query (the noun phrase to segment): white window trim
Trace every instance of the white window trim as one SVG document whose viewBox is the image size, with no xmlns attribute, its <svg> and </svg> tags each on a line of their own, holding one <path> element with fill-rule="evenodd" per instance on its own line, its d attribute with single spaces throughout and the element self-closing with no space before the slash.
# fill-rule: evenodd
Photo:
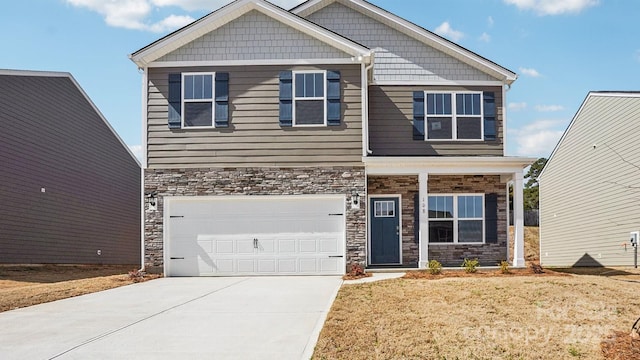
<svg viewBox="0 0 640 360">
<path fill-rule="evenodd" d="M 292 127 L 327 127 L 327 87 L 326 70 L 300 70 L 292 72 L 292 97 L 293 101 L 292 112 Z M 297 101 L 308 101 L 310 100 L 323 100 L 323 124 L 296 124 L 296 107 Z M 296 96 L 296 74 L 308 74 L 311 73 L 315 74 L 318 73 L 323 73 L 323 97 L 304 97 L 304 98 Z"/>
<path fill-rule="evenodd" d="M 431 221 L 453 221 L 453 230 L 454 242 L 433 242 L 429 239 L 429 244 L 438 245 L 482 245 L 486 244 L 486 237 L 485 224 L 486 220 L 485 201 L 485 193 L 431 193 L 427 195 L 427 202 L 430 196 L 448 196 L 453 197 L 453 205 L 454 215 L 452 219 L 442 218 L 432 218 L 428 217 L 428 208 L 427 211 L 427 225 Z M 469 220 L 482 220 L 482 242 L 458 242 L 458 223 L 461 219 L 462 221 Z M 458 215 L 458 197 L 462 197 L 465 196 L 480 196 L 482 200 L 482 218 L 466 218 L 460 219 Z M 427 233 L 429 230 L 429 226 L 428 228 Z"/>
<path fill-rule="evenodd" d="M 215 99 L 215 72 L 183 72 L 181 80 L 181 129 L 208 129 L 215 128 L 215 105 L 214 107 Z M 210 100 L 212 113 L 211 126 L 185 126 L 185 103 L 196 102 L 204 102 L 209 101 L 209 99 L 185 99 L 185 90 L 184 92 L 185 78 L 187 76 L 192 76 L 195 75 L 210 75 L 212 78 L 212 96 Z"/>
<path fill-rule="evenodd" d="M 483 91 L 425 91 L 424 110 L 425 141 L 434 142 L 449 142 L 453 141 L 458 142 L 473 142 L 484 141 L 484 106 Z M 470 117 L 479 117 L 481 128 L 481 133 L 479 139 L 457 139 L 457 117 L 469 118 Z M 427 94 L 451 94 L 451 115 L 429 115 L 427 111 Z M 429 139 L 429 135 L 428 118 L 435 118 L 433 117 L 451 118 L 452 126 L 452 139 Z M 458 115 L 457 111 L 456 94 L 480 94 L 480 115 Z"/>
</svg>

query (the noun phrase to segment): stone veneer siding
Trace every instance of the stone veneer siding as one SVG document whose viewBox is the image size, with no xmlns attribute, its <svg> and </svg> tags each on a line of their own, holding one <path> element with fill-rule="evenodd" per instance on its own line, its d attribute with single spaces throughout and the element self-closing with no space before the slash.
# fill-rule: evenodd
<svg viewBox="0 0 640 360">
<path fill-rule="evenodd" d="M 364 200 L 365 188 L 365 172 L 363 167 L 329 167 L 325 168 L 201 168 L 179 169 L 145 169 L 145 192 L 158 191 L 158 205 L 156 211 L 150 211 L 146 205 L 145 212 L 145 266 L 148 271 L 159 272 L 163 267 L 163 198 L 169 196 L 205 196 L 228 195 L 295 195 L 340 194 L 346 195 L 346 264 L 358 263 L 364 266 L 366 262 L 366 202 L 362 200 L 360 209 L 351 209 L 351 192 L 356 188 Z"/>
<path fill-rule="evenodd" d="M 368 186 L 368 196 L 397 194 L 401 195 L 402 235 L 402 264 L 408 266 L 417 266 L 419 259 L 419 245 L 415 236 L 414 225 L 416 223 L 414 213 L 414 198 L 418 191 L 418 176 L 369 176 L 367 180 Z"/>
<path fill-rule="evenodd" d="M 429 175 L 428 182 L 428 194 L 449 193 L 483 193 L 487 194 L 494 193 L 498 194 L 498 242 L 494 244 L 471 244 L 459 245 L 455 244 L 439 245 L 429 245 L 428 252 L 429 260 L 437 260 L 446 266 L 452 266 L 459 267 L 465 258 L 478 258 L 481 265 L 494 266 L 501 260 L 507 260 L 507 213 L 506 184 L 500 182 L 500 175 Z"/>
</svg>

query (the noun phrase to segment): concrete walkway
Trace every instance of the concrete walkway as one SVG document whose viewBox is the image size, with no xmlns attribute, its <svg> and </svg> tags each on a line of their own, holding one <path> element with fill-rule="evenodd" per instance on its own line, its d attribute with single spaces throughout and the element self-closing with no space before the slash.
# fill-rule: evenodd
<svg viewBox="0 0 640 360">
<path fill-rule="evenodd" d="M 342 283 L 341 277 L 252 277 L 248 278 L 165 278 L 27 308 L 0 313 L 0 359 L 290 359 L 308 359 L 311 355 L 327 313 Z"/>
</svg>

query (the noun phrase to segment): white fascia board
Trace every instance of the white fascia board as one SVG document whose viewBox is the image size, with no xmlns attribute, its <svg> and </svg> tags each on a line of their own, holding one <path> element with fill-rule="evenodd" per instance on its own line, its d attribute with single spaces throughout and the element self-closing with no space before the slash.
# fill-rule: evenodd
<svg viewBox="0 0 640 360">
<path fill-rule="evenodd" d="M 365 157 L 363 160 L 368 175 L 387 175 L 418 174 L 424 172 L 431 174 L 510 174 L 516 172 L 520 172 L 536 160 L 536 158 L 520 157 L 405 157 Z"/>
<path fill-rule="evenodd" d="M 285 59 L 263 60 L 240 60 L 218 61 L 179 61 L 153 62 L 148 65 L 149 68 L 182 67 L 202 67 L 225 66 L 254 66 L 277 65 L 326 65 L 349 64 L 357 65 L 359 62 L 350 58 L 328 58 L 326 59 Z"/>
<path fill-rule="evenodd" d="M 251 11 L 256 10 L 295 29 L 353 56 L 368 56 L 371 51 L 365 47 L 336 34 L 309 21 L 294 15 L 282 9 L 262 0 L 238 0 L 204 17 L 168 36 L 145 49 L 130 55 L 130 59 L 140 67 L 149 66 L 153 61 L 226 24 Z"/>
<path fill-rule="evenodd" d="M 295 14 L 305 17 L 314 12 L 315 8 L 319 9 L 334 2 L 338 2 L 347 5 L 357 6 L 363 10 L 382 19 L 385 24 L 406 34 L 426 44 L 442 51 L 474 67 L 479 68 L 486 72 L 490 72 L 492 76 L 496 77 L 509 84 L 513 83 L 518 78 L 516 74 L 454 43 L 427 31 L 420 27 L 396 15 L 381 9 L 365 1 L 359 0 L 311 0 L 291 10 Z M 327 5 L 321 6 L 324 1 Z"/>
<path fill-rule="evenodd" d="M 395 80 L 380 80 L 378 81 L 373 81 L 370 85 L 387 86 L 500 86 L 500 87 L 504 86 L 504 82 L 498 80 L 492 81 L 475 81 L 471 80 L 465 81 L 466 80 L 459 81 L 445 80 L 441 81 L 433 80 L 409 80 L 405 81 Z"/>
</svg>

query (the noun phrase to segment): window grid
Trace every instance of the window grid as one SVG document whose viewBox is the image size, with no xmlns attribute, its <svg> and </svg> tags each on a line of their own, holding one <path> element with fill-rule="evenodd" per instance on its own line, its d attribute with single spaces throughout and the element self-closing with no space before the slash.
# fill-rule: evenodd
<svg viewBox="0 0 640 360">
<path fill-rule="evenodd" d="M 293 77 L 293 85 L 292 83 L 293 91 L 293 126 L 305 126 L 303 127 L 323 126 L 327 126 L 327 115 L 326 106 L 327 108 L 326 95 L 327 91 L 326 84 L 326 71 L 309 70 L 307 71 L 294 71 L 292 75 Z M 303 124 L 296 120 L 296 106 L 298 101 L 322 101 L 322 117 L 323 123 Z M 308 75 L 321 75 L 313 77 L 314 84 L 313 89 L 313 96 L 308 96 L 307 79 L 312 78 Z M 304 78 L 304 83 L 299 91 L 298 86 L 301 78 L 301 74 Z M 322 81 L 321 86 L 315 87 L 320 77 Z M 321 96 L 317 96 L 320 89 L 321 89 Z"/>
<path fill-rule="evenodd" d="M 485 243 L 484 216 L 485 216 L 484 205 L 484 194 L 434 194 L 428 196 L 428 222 L 451 222 L 453 231 L 453 242 L 436 242 L 429 239 L 429 243 L 440 244 L 481 244 Z M 481 241 L 459 241 L 459 237 L 460 223 L 468 223 L 481 221 Z M 453 209 L 453 217 L 447 217 L 441 216 L 440 206 L 449 202 Z M 468 216 L 466 212 L 468 202 L 473 202 L 473 217 Z M 436 206 L 435 211 L 432 210 L 432 205 Z M 482 215 L 477 216 L 478 210 Z M 465 212 L 461 217 L 460 212 Z M 462 207 L 466 208 L 463 210 L 459 209 Z"/>
<path fill-rule="evenodd" d="M 199 128 L 211 128 L 215 127 L 214 115 L 215 81 L 215 72 L 190 72 L 188 73 L 182 73 L 181 91 L 182 111 L 181 118 L 182 128 L 196 129 Z M 211 114 L 210 125 L 202 126 L 191 126 L 186 124 L 187 108 L 188 104 L 208 104 L 210 105 Z M 191 84 L 191 89 L 189 89 L 189 84 Z M 201 96 L 196 95 L 201 94 Z"/>
<path fill-rule="evenodd" d="M 431 92 L 425 91 L 425 126 L 426 130 L 425 141 L 484 141 L 484 124 L 483 93 L 476 91 L 442 92 Z M 429 138 L 430 130 L 429 123 L 429 119 L 438 119 L 436 118 L 451 119 L 451 138 Z M 470 139 L 458 137 L 458 122 L 465 119 L 477 119 L 480 124 L 480 132 L 479 137 Z M 479 109 L 475 109 L 472 99 L 470 107 L 466 99 L 477 96 L 479 101 L 477 103 Z M 446 110 L 440 111 L 438 105 L 446 107 L 450 105 L 449 111 Z M 429 106 L 430 99 L 437 103 L 433 106 Z M 446 103 L 447 96 L 450 96 L 450 104 Z M 463 103 L 458 105 L 462 98 Z M 459 109 L 463 113 L 458 113 Z M 471 111 L 470 115 L 467 111 Z M 440 130 L 440 128 L 433 130 Z"/>
<path fill-rule="evenodd" d="M 376 201 L 374 202 L 375 212 L 375 217 L 395 217 L 395 201 Z"/>
</svg>

